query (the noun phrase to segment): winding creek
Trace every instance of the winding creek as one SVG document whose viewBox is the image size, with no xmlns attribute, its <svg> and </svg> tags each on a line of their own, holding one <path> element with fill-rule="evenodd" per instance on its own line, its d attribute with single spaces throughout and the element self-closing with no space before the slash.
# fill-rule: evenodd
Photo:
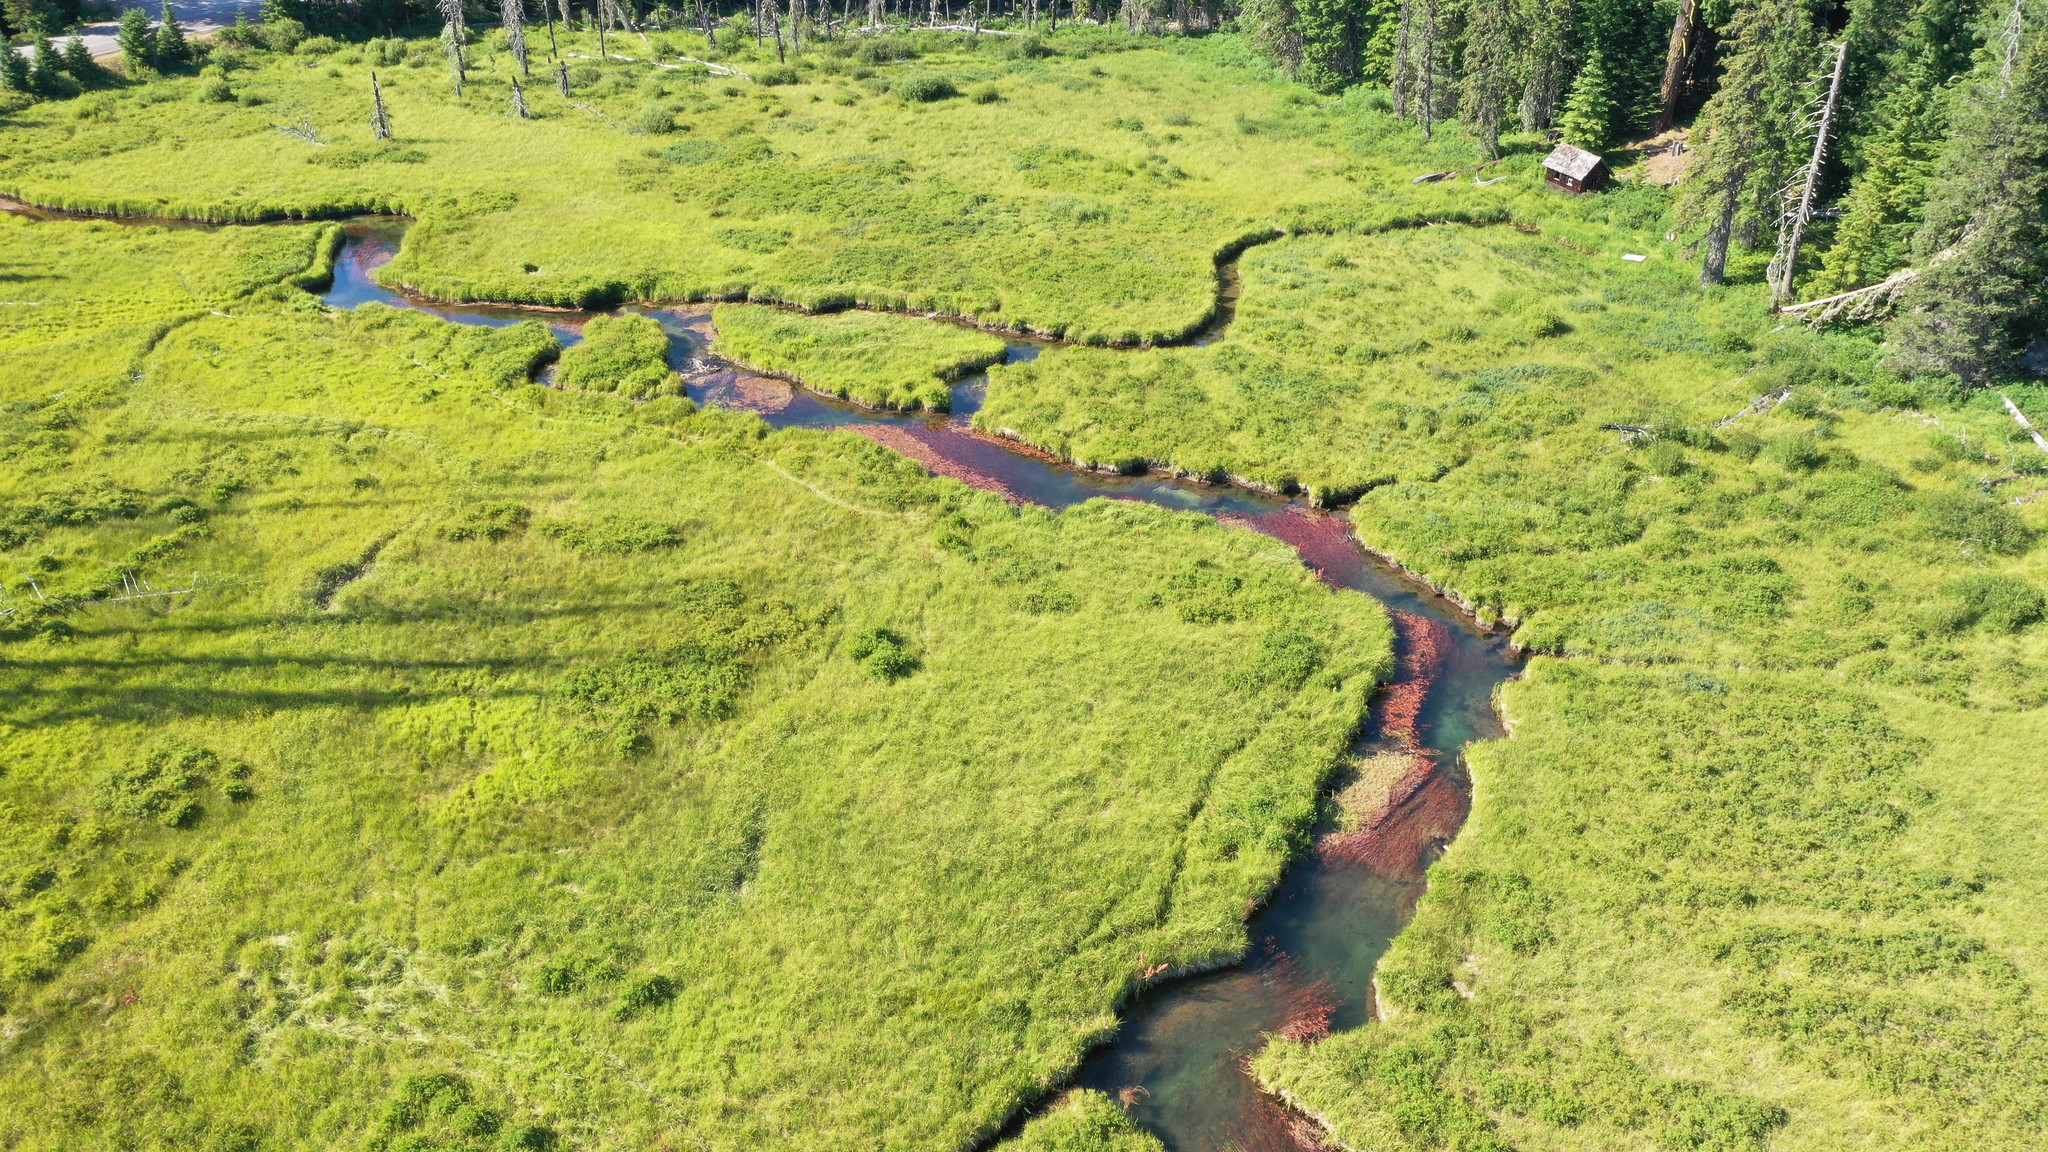
<svg viewBox="0 0 2048 1152">
<path fill-rule="evenodd" d="M 1461 757 L 1466 743 L 1503 735 L 1493 703 L 1495 689 L 1517 669 L 1506 641 L 1481 630 L 1459 608 L 1360 550 L 1343 515 L 1239 488 L 1150 476 L 1119 476 L 1069 468 L 1023 446 L 972 432 L 969 421 L 982 402 L 987 376 L 973 375 L 954 386 L 950 415 L 876 411 L 833 400 L 732 366 L 713 355 L 707 311 L 638 308 L 662 323 L 670 338 L 670 359 L 698 404 L 757 412 L 773 427 L 842 427 L 867 436 L 943 474 L 1016 500 L 1060 509 L 1096 497 L 1128 499 L 1205 514 L 1286 541 L 1330 585 L 1370 595 L 1391 610 L 1397 629 L 1398 677 L 1378 695 L 1353 757 L 1401 765 L 1385 798 L 1339 832 L 1333 811 L 1310 853 L 1294 865 L 1249 927 L 1253 947 L 1244 964 L 1159 984 L 1133 998 L 1115 1040 L 1086 1057 L 1075 1083 L 1107 1092 L 1175 1152 L 1259 1152 L 1320 1147 L 1311 1125 L 1258 1089 L 1241 1064 L 1273 1032 L 1308 1035 L 1366 1025 L 1372 1017 L 1374 967 L 1423 894 L 1425 869 L 1464 821 L 1470 792 Z M 455 322 L 498 326 L 537 316 L 532 311 L 436 305 L 402 296 L 376 283 L 374 270 L 397 253 L 403 221 L 353 221 L 326 302 L 343 308 L 371 301 L 428 311 Z M 1217 337 L 1235 309 L 1236 269 L 1221 269 L 1226 302 L 1200 343 Z M 582 316 L 542 313 L 565 344 L 578 340 Z M 1040 343 L 1012 342 L 1006 363 L 1037 357 Z"/>
<path fill-rule="evenodd" d="M 882 412 L 838 402 L 728 364 L 712 354 L 708 310 L 640 307 L 669 333 L 671 363 L 684 377 L 688 395 L 699 404 L 756 412 L 773 427 L 843 427 L 901 452 L 935 472 L 1025 502 L 1061 509 L 1091 498 L 1129 499 L 1203 514 L 1286 541 L 1330 585 L 1369 595 L 1390 609 L 1397 628 L 1398 674 L 1380 694 L 1352 752 L 1392 782 L 1339 827 L 1335 802 L 1311 852 L 1295 864 L 1248 927 L 1253 948 L 1243 964 L 1154 985 L 1123 1006 L 1124 1023 L 1112 1042 L 1086 1056 L 1074 1082 L 1113 1095 L 1173 1152 L 1260 1152 L 1321 1147 L 1311 1124 L 1259 1091 L 1241 1064 L 1272 1033 L 1309 1036 L 1366 1025 L 1373 1015 L 1373 969 L 1423 892 L 1426 868 L 1463 823 L 1470 793 L 1462 758 L 1467 742 L 1503 735 L 1493 704 L 1495 689 L 1516 671 L 1516 657 L 1502 638 L 1483 632 L 1455 606 L 1359 549 L 1344 514 L 1242 489 L 1152 476 L 1109 475 L 1067 467 L 1021 445 L 974 433 L 968 423 L 984 397 L 985 375 L 955 385 L 951 414 Z M 401 295 L 376 283 L 373 272 L 396 253 L 407 222 L 392 217 L 351 220 L 325 303 L 345 309 L 370 302 L 421 310 L 458 323 L 501 326 L 540 317 L 566 345 L 578 340 L 585 315 L 430 303 Z M 1237 284 L 1232 260 L 1218 267 L 1223 297 L 1216 320 L 1194 342 L 1216 340 L 1231 318 Z M 1041 344 L 1014 341 L 1007 362 L 1035 358 Z"/>
</svg>

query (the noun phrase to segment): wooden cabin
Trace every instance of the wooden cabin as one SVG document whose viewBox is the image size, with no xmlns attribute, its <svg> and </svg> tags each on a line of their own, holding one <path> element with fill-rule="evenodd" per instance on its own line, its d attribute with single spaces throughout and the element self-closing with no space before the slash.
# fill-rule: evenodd
<svg viewBox="0 0 2048 1152">
<path fill-rule="evenodd" d="M 1605 183 L 1610 173 L 1602 157 L 1561 141 L 1544 162 L 1545 177 L 1548 184 L 1574 194 L 1595 190 Z"/>
</svg>

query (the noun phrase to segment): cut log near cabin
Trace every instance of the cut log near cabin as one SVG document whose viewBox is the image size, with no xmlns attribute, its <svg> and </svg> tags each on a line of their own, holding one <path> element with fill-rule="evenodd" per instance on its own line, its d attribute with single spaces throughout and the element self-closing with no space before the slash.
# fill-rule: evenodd
<svg viewBox="0 0 2048 1152">
<path fill-rule="evenodd" d="M 1567 143 L 1559 143 L 1544 161 L 1545 180 L 1548 184 L 1574 194 L 1594 190 L 1603 185 L 1609 176 L 1609 169 L 1602 157 Z"/>
</svg>

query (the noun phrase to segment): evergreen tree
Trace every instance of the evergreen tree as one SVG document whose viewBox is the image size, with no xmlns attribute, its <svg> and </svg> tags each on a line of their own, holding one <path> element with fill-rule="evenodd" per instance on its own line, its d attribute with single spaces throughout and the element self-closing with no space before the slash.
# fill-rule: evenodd
<svg viewBox="0 0 2048 1152">
<path fill-rule="evenodd" d="M 1853 9 L 1846 33 L 1853 59 L 1861 46 L 1876 62 L 1854 70 L 1844 100 L 1842 164 L 1851 181 L 1842 203 L 1844 214 L 1832 247 L 1825 253 L 1817 290 L 1832 294 L 1878 281 L 1910 262 L 1914 234 L 1948 126 L 1949 90 L 1970 64 L 1970 54 L 1979 41 L 1965 19 L 1970 0 L 1869 0 Z"/>
<path fill-rule="evenodd" d="M 160 22 L 156 29 L 154 49 L 154 62 L 156 67 L 162 70 L 169 70 L 186 62 L 189 52 L 183 31 L 175 16 L 170 0 L 164 0 Z"/>
<path fill-rule="evenodd" d="M 123 12 L 117 36 L 124 70 L 130 79 L 139 79 L 151 69 L 154 44 L 149 21 L 145 13 L 138 9 L 131 8 Z"/>
<path fill-rule="evenodd" d="M 1335 92 L 1358 79 L 1361 50 L 1365 38 L 1369 7 L 1359 0 L 1294 0 L 1301 55 L 1300 79 L 1320 92 Z"/>
<path fill-rule="evenodd" d="M 81 83 L 88 83 L 97 78 L 100 71 L 82 35 L 73 35 L 63 51 L 63 62 L 65 70 Z"/>
<path fill-rule="evenodd" d="M 1526 45 L 1522 69 L 1525 79 L 1520 108 L 1522 130 L 1532 132 L 1551 127 L 1567 73 L 1566 38 L 1571 29 L 1574 12 L 1574 0 L 1535 0 L 1525 18 Z"/>
<path fill-rule="evenodd" d="M 0 57 L 0 90 L 29 94 L 33 89 L 29 63 L 21 54 L 14 51 L 10 46 L 0 45 L 0 49 L 4 49 L 4 57 Z"/>
<path fill-rule="evenodd" d="M 1731 21 L 1720 87 L 1704 107 L 1692 133 L 1696 157 L 1679 197 L 1678 218 L 1683 229 L 1703 228 L 1702 284 L 1715 284 L 1723 281 L 1731 241 L 1740 240 L 1749 248 L 1765 230 L 1774 236 L 1782 209 L 1776 194 L 1786 184 L 1802 142 L 1804 85 L 1818 62 L 1818 28 L 1801 0 L 1748 0 Z"/>
<path fill-rule="evenodd" d="M 1815 288 L 1828 295 L 1876 282 L 1909 263 L 1928 182 L 1939 160 L 1939 134 L 1947 122 L 1935 90 L 1907 85 L 1897 90 L 1897 99 L 1887 101 L 1892 121 L 1859 146 L 1862 167 L 1842 202 L 1843 216 L 1832 245 L 1823 256 L 1823 269 Z"/>
<path fill-rule="evenodd" d="M 1893 358 L 1906 371 L 1950 372 L 1970 383 L 1986 383 L 2013 371 L 2016 350 L 2048 329 L 2048 33 L 2036 19 L 2021 24 L 2019 34 L 2002 44 L 1995 39 L 1971 81 L 1959 91 L 1950 137 L 1914 248 L 1921 275 L 1903 294 L 1891 335 Z"/>
<path fill-rule="evenodd" d="M 1615 112 L 1613 84 L 1601 52 L 1597 48 L 1590 53 L 1573 84 L 1557 123 L 1564 140 L 1587 150 L 1598 152 L 1607 146 Z"/>
<path fill-rule="evenodd" d="M 1244 0 L 1238 19 L 1238 24 L 1253 48 L 1291 77 L 1298 76 L 1302 63 L 1302 46 L 1297 14 L 1291 0 Z"/>
<path fill-rule="evenodd" d="M 61 89 L 59 77 L 63 69 L 61 59 L 47 33 L 39 27 L 34 34 L 30 73 L 32 89 L 44 95 L 57 95 Z M 0 46 L 4 50 L 12 52 L 11 47 Z"/>
<path fill-rule="evenodd" d="M 1517 35 L 1514 0 L 1470 0 L 1466 17 L 1466 31 L 1463 55 L 1464 74 L 1461 108 L 1473 130 L 1482 155 L 1490 159 L 1498 156 L 1500 128 L 1514 84 L 1515 46 Z"/>
</svg>

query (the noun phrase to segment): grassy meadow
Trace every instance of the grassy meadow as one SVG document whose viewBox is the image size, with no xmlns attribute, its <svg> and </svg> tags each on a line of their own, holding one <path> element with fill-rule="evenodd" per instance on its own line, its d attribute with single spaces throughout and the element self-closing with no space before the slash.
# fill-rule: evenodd
<svg viewBox="0 0 2048 1152">
<path fill-rule="evenodd" d="M 668 395 L 635 404 L 604 388 L 554 391 L 525 382 L 555 343 L 540 323 L 485 330 L 376 306 L 331 313 L 293 286 L 329 252 L 327 225 L 197 232 L 6 219 L 0 386 L 7 421 L 1 731 L 0 1144 L 13 1148 L 959 1147 L 1057 1082 L 1146 972 L 1243 948 L 1243 915 L 1301 843 L 1317 794 L 1389 660 L 1390 627 L 1370 600 L 1328 591 L 1277 542 L 1144 505 L 1094 503 L 1055 517 L 975 493 L 845 433 L 781 432 Z M 1088 1115 L 1054 1114 L 1045 1147 L 1115 1128 L 1097 1105 Z M 1317 658 L 1276 675 L 1258 656 L 1275 643 Z"/>
<path fill-rule="evenodd" d="M 1095 503 L 1052 517 L 939 481 L 865 441 L 692 409 L 633 317 L 593 324 L 548 391 L 524 381 L 558 350 L 539 324 L 486 333 L 379 309 L 328 315 L 290 284 L 318 275 L 335 239 L 322 225 L 188 232 L 0 221 L 5 714 L 0 1147 L 393 1146 L 964 1147 L 1054 1085 L 1143 971 L 1240 948 L 1244 912 L 1300 843 L 1320 784 L 1387 661 L 1388 627 L 1371 604 L 1321 591 L 1278 544 L 1141 506 Z M 1095 466 L 1160 466 L 1348 502 L 1359 539 L 1460 598 L 1538 655 L 1501 701 L 1514 736 L 1471 750 L 1475 808 L 1379 974 L 1383 1022 L 1313 1043 L 1274 1040 L 1253 1066 L 1355 1149 L 2027 1149 L 2048 1133 L 2048 867 L 2039 848 L 2048 706 L 2048 465 L 1992 394 L 1890 375 L 1871 332 L 1812 333 L 1766 313 L 1757 260 L 1703 291 L 1654 187 L 1569 199 L 1540 187 L 1536 141 L 1513 141 L 1498 184 L 1408 182 L 1472 158 L 1452 132 L 1425 146 L 1368 90 L 1326 99 L 1278 81 L 1229 36 L 1144 45 L 1088 29 L 1041 40 L 881 39 L 817 49 L 784 74 L 751 48 L 723 57 L 763 83 L 641 63 L 573 61 L 568 101 L 536 75 L 529 121 L 508 114 L 509 60 L 487 36 L 461 100 L 425 43 L 228 60 L 234 104 L 179 78 L 15 110 L 0 125 L 0 190 L 47 204 L 228 219 L 391 209 L 419 219 L 383 279 L 444 297 L 560 304 L 716 298 L 721 352 L 864 404 L 935 407 L 946 379 L 1000 351 L 988 333 L 857 304 L 1133 346 L 1191 335 L 1217 313 L 1217 256 L 1243 248 L 1234 323 L 1201 347 L 1061 347 L 994 371 L 977 425 Z M 1075 1092 L 1024 1129 L 1025 1149 L 1149 1149 L 1107 1097 Z M 384 80 L 399 139 L 367 141 L 369 69 Z M 1308 678 L 1276 677 L 1257 653 L 1305 646 L 1322 660 Z M 668 32 L 626 54 L 704 54 L 701 38 Z M 2016 381 L 2004 394 L 2048 425 L 2048 386 Z M 128 572 L 188 593 L 116 604 Z M 323 147 L 275 131 L 307 117 Z"/>
<path fill-rule="evenodd" d="M 595 36 L 563 36 L 572 93 L 565 100 L 548 80 L 545 52 L 524 90 L 533 119 L 514 119 L 508 102 L 515 66 L 497 34 L 479 39 L 464 97 L 455 98 L 437 45 L 387 41 L 310 57 L 225 49 L 212 56 L 238 100 L 206 102 L 200 77 L 167 80 L 26 107 L 0 121 L 0 192 L 48 206 L 223 220 L 390 210 L 418 218 L 384 280 L 444 298 L 590 306 L 630 299 L 764 299 L 829 310 L 853 303 L 950 314 L 1092 342 L 1160 340 L 1199 329 L 1215 308 L 1214 257 L 1273 228 L 1274 216 L 1322 218 L 1374 186 L 1379 212 L 1425 214 L 1465 210 L 1481 190 L 1377 190 L 1436 164 L 1453 148 L 1405 143 L 1382 102 L 1322 103 L 1272 79 L 1270 69 L 1229 38 L 1127 52 L 1131 39 L 1083 28 L 1046 38 L 893 37 L 817 45 L 785 74 L 750 44 L 722 60 L 773 85 L 661 65 L 652 57 L 705 54 L 702 37 L 677 31 L 612 41 L 613 50 L 640 60 L 597 62 Z M 370 140 L 370 71 L 383 83 L 396 139 Z M 919 102 L 901 95 L 933 75 L 980 95 Z M 277 131 L 308 122 L 321 145 Z"/>
</svg>

